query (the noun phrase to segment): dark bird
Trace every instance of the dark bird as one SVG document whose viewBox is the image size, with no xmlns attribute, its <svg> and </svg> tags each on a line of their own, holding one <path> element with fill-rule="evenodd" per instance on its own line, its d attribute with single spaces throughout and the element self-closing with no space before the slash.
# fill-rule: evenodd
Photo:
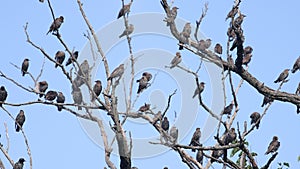
<svg viewBox="0 0 300 169">
<path fill-rule="evenodd" d="M 7 98 L 8 94 L 4 86 L 1 86 L 0 89 L 0 102 L 5 102 L 6 98 Z M 2 103 L 0 103 L 0 107 L 2 107 Z"/>
<path fill-rule="evenodd" d="M 181 33 L 180 34 L 181 38 L 184 38 L 186 42 L 189 42 L 189 40 L 191 32 L 191 27 L 190 22 L 187 22 L 184 27 Z M 183 46 L 180 45 L 179 48 L 179 50 L 183 50 Z M 180 41 L 178 42 L 183 45 L 184 43 Z"/>
<path fill-rule="evenodd" d="M 211 39 L 206 39 L 205 42 L 205 49 L 208 49 L 211 45 Z"/>
<path fill-rule="evenodd" d="M 273 138 L 269 145 L 267 150 L 265 154 L 266 155 L 270 153 L 273 153 L 277 151 L 280 146 L 280 142 L 278 141 L 278 137 L 277 136 L 273 136 Z"/>
<path fill-rule="evenodd" d="M 277 83 L 283 81 L 288 77 L 289 73 L 289 70 L 291 69 L 285 69 L 274 82 L 275 83 Z"/>
<path fill-rule="evenodd" d="M 125 29 L 121 35 L 118 37 L 120 38 L 126 35 L 131 35 L 129 34 L 133 33 L 134 29 L 134 25 L 133 24 L 129 24 L 128 29 Z"/>
<path fill-rule="evenodd" d="M 45 96 L 44 96 L 46 100 L 51 101 L 55 100 L 57 96 L 58 95 L 56 91 L 51 91 L 51 90 L 47 92 Z"/>
<path fill-rule="evenodd" d="M 40 81 L 42 82 L 38 82 L 37 85 L 37 90 L 40 92 L 39 97 L 41 98 L 44 94 L 48 88 L 48 83 L 45 81 Z"/>
<path fill-rule="evenodd" d="M 264 96 L 263 102 L 261 106 L 262 107 L 269 103 L 273 102 L 273 98 L 272 100 L 269 96 Z"/>
<path fill-rule="evenodd" d="M 148 87 L 148 82 L 147 77 L 143 76 L 142 77 L 142 78 L 138 80 L 139 82 L 139 84 L 137 94 L 141 93 L 142 91 Z"/>
<path fill-rule="evenodd" d="M 251 121 L 250 123 L 252 124 L 250 125 L 255 124 L 258 120 L 258 123 L 256 124 L 256 128 L 259 129 L 260 121 L 261 120 L 259 120 L 261 116 L 260 115 L 258 112 L 254 112 L 250 115 Z"/>
<path fill-rule="evenodd" d="M 196 131 L 195 131 L 191 140 L 189 146 L 199 146 L 200 145 L 200 141 L 201 133 L 200 128 L 196 128 Z M 192 149 L 192 152 L 195 152 L 196 150 L 197 149 Z"/>
<path fill-rule="evenodd" d="M 236 37 L 236 35 L 234 29 L 231 27 L 229 27 L 227 31 L 227 35 L 229 39 L 229 41 L 231 41 L 235 39 Z"/>
<path fill-rule="evenodd" d="M 203 150 L 198 150 L 196 155 L 196 159 L 202 166 L 203 164 Z M 201 147 L 202 147 L 202 144 L 198 145 Z"/>
<path fill-rule="evenodd" d="M 118 15 L 117 19 L 118 19 L 123 16 L 127 15 L 127 18 L 130 11 L 130 9 L 132 2 L 131 2 L 127 4 L 122 7 L 119 12 Z"/>
<path fill-rule="evenodd" d="M 247 66 L 250 62 L 252 57 L 252 54 L 250 53 L 245 55 L 244 56 L 242 62 L 242 64 Z"/>
<path fill-rule="evenodd" d="M 59 16 L 61 17 L 55 19 L 52 23 L 49 29 L 49 30 L 46 35 L 48 35 L 48 33 L 52 32 L 52 33 L 56 32 L 56 34 L 61 25 L 64 21 L 64 17 L 63 16 Z"/>
<path fill-rule="evenodd" d="M 164 131 L 168 132 L 169 128 L 169 122 L 167 117 L 164 117 L 162 121 L 162 122 L 161 126 Z"/>
<path fill-rule="evenodd" d="M 29 59 L 25 58 L 22 64 L 21 70 L 22 76 L 25 76 L 26 72 L 27 73 L 29 65 Z"/>
<path fill-rule="evenodd" d="M 182 61 L 181 54 L 180 52 L 176 52 L 176 55 L 172 60 L 170 64 L 171 64 L 170 69 L 174 68 L 176 66 Z"/>
<path fill-rule="evenodd" d="M 227 18 L 226 16 L 225 21 L 229 18 L 232 18 L 233 19 L 237 13 L 238 11 L 238 7 L 237 6 L 233 6 L 232 8 L 227 15 Z"/>
<path fill-rule="evenodd" d="M 20 110 L 17 116 L 16 117 L 15 126 L 16 132 L 19 132 L 20 130 L 20 126 L 22 128 L 23 125 L 25 121 L 25 115 L 23 110 Z"/>
<path fill-rule="evenodd" d="M 244 19 L 244 17 L 245 17 L 247 16 L 243 14 L 239 14 L 239 16 L 235 19 L 233 23 L 235 28 L 240 28 L 242 23 Z"/>
<path fill-rule="evenodd" d="M 150 104 L 146 104 L 146 102 L 144 105 L 140 107 L 138 111 L 140 112 L 144 112 L 150 110 Z"/>
<path fill-rule="evenodd" d="M 76 60 L 77 60 L 79 53 L 80 52 L 76 51 L 75 52 L 71 54 L 73 55 L 69 57 L 66 63 L 66 66 L 70 65 L 70 64 Z"/>
<path fill-rule="evenodd" d="M 250 46 L 248 46 L 244 48 L 244 55 L 251 54 L 253 52 L 253 48 Z"/>
<path fill-rule="evenodd" d="M 56 60 L 55 68 L 57 68 L 59 64 L 62 64 L 65 59 L 65 52 L 61 51 L 57 51 L 55 55 L 55 62 Z"/>
<path fill-rule="evenodd" d="M 62 92 L 58 92 L 58 93 L 56 101 L 58 103 L 64 103 L 65 101 L 65 97 Z M 58 111 L 62 111 L 63 106 L 62 105 L 58 105 L 58 107 L 57 105 Z"/>
<path fill-rule="evenodd" d="M 148 72 L 145 72 L 141 75 L 146 77 L 148 82 L 152 79 L 152 74 Z M 138 82 L 138 81 L 137 80 L 137 82 Z"/>
<path fill-rule="evenodd" d="M 223 115 L 224 114 L 231 115 L 231 113 L 233 109 L 234 103 L 230 103 L 229 105 L 225 107 L 221 114 Z"/>
<path fill-rule="evenodd" d="M 194 92 L 194 94 L 192 98 L 194 98 L 198 95 L 202 93 L 205 87 L 205 83 L 203 82 L 202 81 L 199 85 L 199 89 L 198 86 L 196 88 Z"/>
<path fill-rule="evenodd" d="M 300 69 L 300 55 L 297 60 L 295 62 L 291 71 L 293 73 L 294 73 L 298 70 Z"/>
<path fill-rule="evenodd" d="M 170 141 L 174 144 L 178 143 L 177 142 L 178 136 L 178 129 L 174 126 L 172 126 L 170 130 L 171 141 L 170 139 Z"/>
<path fill-rule="evenodd" d="M 171 11 L 171 15 L 167 20 L 167 26 L 171 25 L 170 24 L 170 22 L 174 22 L 175 18 L 176 20 L 177 15 L 177 11 L 179 8 L 175 6 L 173 7 L 172 7 Z"/>
<path fill-rule="evenodd" d="M 13 165 L 13 169 L 23 169 L 23 167 L 25 160 L 24 158 L 21 158 L 17 161 L 19 162 L 17 162 Z"/>
<path fill-rule="evenodd" d="M 87 60 L 85 60 L 81 63 L 80 68 L 82 70 L 78 70 L 78 74 L 81 76 L 85 75 L 83 76 L 88 77 L 89 73 L 89 64 Z"/>
<path fill-rule="evenodd" d="M 72 96 L 75 104 L 81 105 L 83 101 L 82 93 L 81 92 L 80 88 L 77 88 L 75 87 L 72 92 Z M 82 107 L 80 106 L 78 106 L 78 110 L 82 110 Z"/>
<path fill-rule="evenodd" d="M 213 150 L 212 155 L 211 156 L 217 159 L 223 155 L 223 150 Z M 212 164 L 214 161 L 217 161 L 211 158 L 210 160 Z"/>
<path fill-rule="evenodd" d="M 95 101 L 96 98 L 97 97 L 101 94 L 102 88 L 102 84 L 100 80 L 96 80 L 95 82 L 96 82 L 94 86 L 93 85 L 93 90 L 94 94 L 92 94 L 92 101 L 91 99 L 92 102 Z M 94 93 L 96 96 L 95 98 Z"/>
<path fill-rule="evenodd" d="M 222 53 L 222 46 L 218 43 L 217 43 L 214 48 L 214 52 L 221 55 Z"/>
<path fill-rule="evenodd" d="M 235 131 L 235 128 L 231 128 L 226 134 L 224 138 L 224 145 L 227 145 L 231 143 L 236 140 L 237 134 Z"/>
<path fill-rule="evenodd" d="M 107 81 L 114 79 L 112 78 L 121 77 L 123 75 L 124 71 L 124 64 L 119 65 L 117 68 L 115 68 L 111 74 L 107 79 Z"/>
</svg>

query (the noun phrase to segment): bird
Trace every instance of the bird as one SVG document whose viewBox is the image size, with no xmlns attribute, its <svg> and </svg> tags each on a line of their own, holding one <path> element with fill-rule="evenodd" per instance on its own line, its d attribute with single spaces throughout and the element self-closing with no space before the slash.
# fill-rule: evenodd
<svg viewBox="0 0 300 169">
<path fill-rule="evenodd" d="M 140 107 L 138 111 L 140 112 L 144 112 L 150 110 L 150 104 L 146 104 L 146 102 L 144 105 Z"/>
<path fill-rule="evenodd" d="M 206 44 L 205 40 L 201 39 L 198 44 L 198 50 L 203 51 L 205 51 L 206 47 L 205 42 Z"/>
<path fill-rule="evenodd" d="M 23 169 L 23 167 L 25 160 L 24 158 L 21 158 L 17 161 L 19 162 L 17 162 L 13 165 L 13 169 Z"/>
<path fill-rule="evenodd" d="M 4 86 L 1 86 L 0 89 L 0 102 L 5 102 L 6 98 L 7 98 L 8 94 Z M 0 107 L 2 107 L 2 103 L 0 103 Z"/>
<path fill-rule="evenodd" d="M 126 35 L 131 35 L 129 34 L 133 33 L 134 29 L 134 25 L 133 24 L 129 24 L 128 28 L 125 29 L 121 35 L 119 35 L 119 39 L 120 38 Z"/>
<path fill-rule="evenodd" d="M 72 92 L 72 96 L 75 104 L 81 105 L 83 101 L 82 93 L 81 92 L 80 88 L 74 87 L 73 91 Z M 78 110 L 82 110 L 82 107 L 80 106 L 78 106 Z"/>
<path fill-rule="evenodd" d="M 242 23 L 244 19 L 244 17 L 245 17 L 247 16 L 243 14 L 239 14 L 239 16 L 234 20 L 233 24 L 235 28 L 240 28 Z"/>
<path fill-rule="evenodd" d="M 258 112 L 253 112 L 250 116 L 251 120 L 250 124 L 251 122 L 251 125 L 256 123 L 257 122 L 256 126 L 257 130 L 259 128 L 260 120 L 259 120 L 261 116 Z"/>
<path fill-rule="evenodd" d="M 55 100 L 55 99 L 57 96 L 58 95 L 56 91 L 53 91 L 51 90 L 47 92 L 45 96 L 44 96 L 46 100 L 51 101 Z"/>
<path fill-rule="evenodd" d="M 263 102 L 261 106 L 262 107 L 269 103 L 273 102 L 273 98 L 272 100 L 269 96 L 264 96 Z"/>
<path fill-rule="evenodd" d="M 81 63 L 80 68 L 80 70 L 78 70 L 78 74 L 81 76 L 83 76 L 88 77 L 89 73 L 89 64 L 87 60 L 85 60 Z"/>
<path fill-rule="evenodd" d="M 217 159 L 223 155 L 223 150 L 213 150 L 212 155 L 211 156 Z M 214 159 L 212 158 L 210 159 L 211 163 L 212 163 L 217 160 Z"/>
<path fill-rule="evenodd" d="M 238 7 L 237 6 L 233 6 L 232 8 L 227 15 L 227 18 L 226 16 L 225 21 L 229 18 L 232 18 L 233 19 L 237 13 L 238 11 Z"/>
<path fill-rule="evenodd" d="M 176 66 L 182 61 L 181 54 L 180 52 L 176 52 L 176 54 L 174 58 L 172 60 L 170 64 L 171 64 L 170 69 L 174 68 Z"/>
<path fill-rule="evenodd" d="M 40 99 L 44 94 L 48 88 L 48 83 L 45 81 L 41 81 L 37 83 L 37 89 L 39 92 L 40 93 L 39 95 Z"/>
<path fill-rule="evenodd" d="M 171 141 L 174 145 L 175 144 L 177 143 L 178 135 L 178 128 L 177 130 L 176 126 L 172 126 L 170 130 Z"/>
<path fill-rule="evenodd" d="M 181 38 L 185 38 L 185 41 L 188 42 L 189 42 L 189 40 L 191 32 L 191 27 L 190 22 L 187 22 L 184 27 L 181 33 L 180 34 Z M 183 46 L 182 46 L 184 43 L 180 41 L 178 42 L 182 45 L 179 46 L 179 50 L 183 50 Z"/>
<path fill-rule="evenodd" d="M 283 81 L 288 77 L 289 73 L 289 70 L 291 69 L 285 69 L 274 82 L 275 83 L 277 83 Z"/>
<path fill-rule="evenodd" d="M 72 82 L 72 89 L 74 87 L 78 88 L 84 84 L 84 81 L 82 77 L 78 76 L 76 76 L 76 77 Z"/>
<path fill-rule="evenodd" d="M 231 113 L 233 109 L 234 103 L 231 103 L 225 107 L 221 114 L 222 116 L 224 114 L 231 115 Z"/>
<path fill-rule="evenodd" d="M 143 72 L 142 77 L 146 77 L 148 82 L 152 79 L 152 74 L 148 72 Z M 137 82 L 141 81 L 140 80 L 140 79 L 136 81 Z M 142 79 L 142 78 L 141 77 L 141 79 Z"/>
<path fill-rule="evenodd" d="M 222 48 L 221 44 L 217 43 L 214 48 L 214 52 L 221 55 L 222 53 Z"/>
<path fill-rule="evenodd" d="M 168 132 L 169 128 L 169 122 L 167 117 L 164 117 L 162 121 L 161 126 L 164 131 Z"/>
<path fill-rule="evenodd" d="M 196 159 L 202 166 L 203 164 L 203 150 L 198 150 L 196 155 Z M 198 145 L 201 147 L 202 147 L 202 144 Z"/>
<path fill-rule="evenodd" d="M 64 103 L 65 101 L 65 97 L 62 92 L 58 92 L 58 94 L 56 100 L 57 103 Z M 62 111 L 63 106 L 61 105 L 57 105 L 58 111 Z"/>
<path fill-rule="evenodd" d="M 60 65 L 58 64 L 62 64 L 65 59 L 65 52 L 61 51 L 57 51 L 55 55 L 55 62 L 56 60 L 55 68 L 56 68 Z"/>
<path fill-rule="evenodd" d="M 200 141 L 201 133 L 200 128 L 196 128 L 196 129 L 190 142 L 189 146 L 199 146 L 200 145 Z M 197 150 L 193 149 L 192 148 L 192 152 L 194 152 Z"/>
<path fill-rule="evenodd" d="M 296 71 L 300 69 L 300 55 L 295 62 L 291 71 L 293 73 L 297 72 Z"/>
<path fill-rule="evenodd" d="M 142 91 L 148 87 L 148 80 L 146 76 L 142 76 L 142 78 L 138 80 L 139 82 L 139 84 L 137 94 L 141 93 Z"/>
<path fill-rule="evenodd" d="M 172 22 L 176 19 L 177 15 L 177 11 L 179 8 L 175 6 L 173 7 L 172 7 L 171 11 L 171 15 L 170 16 L 167 20 L 167 26 L 170 26 L 170 22 Z"/>
<path fill-rule="evenodd" d="M 273 138 L 269 145 L 267 150 L 265 154 L 266 155 L 270 153 L 273 153 L 277 151 L 280 146 L 280 142 L 278 141 L 278 137 L 277 136 L 273 136 Z"/>
<path fill-rule="evenodd" d="M 117 68 L 116 67 L 107 79 L 107 81 L 112 80 L 114 78 L 119 77 L 119 78 L 123 75 L 124 71 L 124 64 L 120 64 Z"/>
<path fill-rule="evenodd" d="M 227 35 L 229 39 L 229 41 L 231 41 L 235 39 L 236 37 L 236 35 L 234 29 L 231 27 L 229 27 L 227 31 Z"/>
<path fill-rule="evenodd" d="M 17 116 L 16 115 L 15 126 L 16 132 L 19 132 L 23 125 L 25 121 L 25 115 L 23 110 L 20 110 Z"/>
<path fill-rule="evenodd" d="M 29 59 L 27 58 L 25 58 L 22 64 L 21 70 L 22 76 L 25 76 L 26 72 L 27 73 L 29 65 Z"/>
<path fill-rule="evenodd" d="M 61 24 L 64 22 L 64 18 L 65 17 L 61 16 L 57 18 L 52 22 L 52 23 L 49 29 L 49 31 L 45 34 L 48 35 L 48 33 L 52 32 L 53 35 L 55 31 L 57 34 L 59 27 L 60 29 Z"/>
<path fill-rule="evenodd" d="M 191 97 L 194 98 L 198 95 L 202 93 L 205 87 L 205 82 L 201 82 L 199 85 L 199 89 L 198 86 L 196 88 L 194 92 L 194 95 Z"/>
<path fill-rule="evenodd" d="M 250 53 L 245 55 L 244 56 L 242 62 L 242 64 L 247 66 L 250 62 L 252 57 L 252 54 Z"/>
<path fill-rule="evenodd" d="M 205 49 L 208 49 L 211 45 L 211 39 L 206 39 L 205 42 Z"/>
<path fill-rule="evenodd" d="M 70 65 L 70 64 L 76 60 L 77 60 L 79 53 L 80 52 L 76 51 L 73 53 L 72 54 L 68 59 L 65 65 L 66 66 Z"/>
<path fill-rule="evenodd" d="M 119 19 L 121 17 L 126 15 L 127 13 L 127 17 L 130 11 L 130 9 L 132 2 L 128 2 L 130 3 L 124 5 L 120 10 L 118 14 L 117 19 Z"/>
<path fill-rule="evenodd" d="M 93 90 L 94 94 L 92 94 L 92 101 L 91 99 L 92 102 L 95 101 L 96 98 L 97 97 L 99 96 L 102 90 L 102 82 L 99 80 L 94 81 L 96 82 L 94 86 L 93 85 Z M 94 93 L 96 96 L 95 98 Z"/>
<path fill-rule="evenodd" d="M 237 134 L 235 131 L 235 128 L 231 128 L 226 134 L 224 138 L 224 145 L 229 145 L 227 144 L 231 143 L 236 140 Z"/>
<path fill-rule="evenodd" d="M 250 46 L 248 46 L 244 48 L 244 55 L 251 54 L 253 50 L 254 49 Z"/>
</svg>

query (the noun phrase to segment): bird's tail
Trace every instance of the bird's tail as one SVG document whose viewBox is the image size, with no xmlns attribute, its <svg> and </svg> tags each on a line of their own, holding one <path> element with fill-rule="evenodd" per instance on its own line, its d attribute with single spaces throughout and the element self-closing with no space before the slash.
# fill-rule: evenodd
<svg viewBox="0 0 300 169">
<path fill-rule="evenodd" d="M 290 71 L 293 73 L 295 73 L 297 69 L 294 69 L 294 68 Z"/>
<path fill-rule="evenodd" d="M 57 106 L 58 110 L 58 111 L 62 111 L 63 106 L 59 105 Z"/>
</svg>

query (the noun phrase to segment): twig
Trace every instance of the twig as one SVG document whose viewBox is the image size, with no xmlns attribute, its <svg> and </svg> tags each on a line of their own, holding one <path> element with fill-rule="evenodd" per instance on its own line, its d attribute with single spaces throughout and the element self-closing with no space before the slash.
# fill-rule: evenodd
<svg viewBox="0 0 300 169">
<path fill-rule="evenodd" d="M 6 122 L 4 122 L 5 129 L 7 144 L 6 150 L 8 153 L 10 146 L 10 142 L 9 138 L 8 127 Z"/>
<path fill-rule="evenodd" d="M 198 34 L 198 30 L 203 19 L 205 17 L 208 10 L 208 2 L 205 2 L 204 9 L 204 11 L 202 8 L 202 13 L 198 21 L 196 21 L 196 27 L 195 31 L 194 36 L 197 42 L 198 41 L 199 42 L 197 34 Z"/>
<path fill-rule="evenodd" d="M 168 100 L 167 106 L 163 112 L 162 115 L 162 119 L 164 117 L 170 106 L 170 104 L 172 96 L 176 94 L 177 90 L 176 88 L 173 93 L 169 95 Z"/>
<path fill-rule="evenodd" d="M 278 154 L 278 152 L 277 152 L 275 153 L 274 153 L 268 161 L 261 169 L 268 169 L 269 167 L 272 162 L 272 160 L 273 162 Z"/>
</svg>

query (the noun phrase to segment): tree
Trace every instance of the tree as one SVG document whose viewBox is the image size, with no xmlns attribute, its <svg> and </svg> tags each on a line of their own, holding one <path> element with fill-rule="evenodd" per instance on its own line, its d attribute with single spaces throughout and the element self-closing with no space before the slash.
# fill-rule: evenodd
<svg viewBox="0 0 300 169">
<path fill-rule="evenodd" d="M 184 49 L 181 53 L 183 62 L 187 57 L 183 56 L 189 54 L 200 58 L 197 69 L 190 69 L 180 63 L 173 68 L 194 78 L 194 84 L 199 89 L 202 78 L 199 72 L 204 69 L 203 62 L 208 61 L 219 67 L 225 80 L 221 82 L 224 87 L 223 94 L 218 95 L 225 98 L 224 109 L 230 102 L 234 105 L 231 114 L 219 116 L 219 112 L 212 111 L 210 106 L 206 106 L 207 100 L 203 95 L 213 94 L 204 89 L 205 93 L 199 93 L 196 97 L 201 106 L 201 111 L 205 111 L 218 122 L 217 129 L 214 133 L 214 143 L 200 145 L 186 146 L 189 144 L 180 140 L 176 143 L 172 137 L 161 129 L 161 119 L 166 116 L 177 117 L 177 113 L 172 112 L 174 105 L 173 99 L 180 91 L 172 88 L 166 101 L 167 106 L 159 111 L 150 105 L 150 110 L 146 105 L 143 113 L 134 110 L 134 103 L 144 105 L 140 103 L 144 101 L 141 95 L 135 95 L 138 85 L 146 91 L 150 90 L 151 86 L 161 82 L 158 74 L 152 71 L 152 79 L 146 79 L 142 72 L 137 75 L 134 65 L 140 61 L 134 52 L 134 41 L 130 35 L 125 35 L 128 46 L 129 56 L 129 62 L 124 66 L 129 72 L 125 72 L 129 77 L 129 83 L 123 89 L 127 94 L 125 98 L 117 93 L 117 89 L 122 89 L 123 72 L 121 71 L 112 71 L 121 64 L 112 65 L 101 48 L 105 43 L 98 39 L 92 22 L 89 21 L 89 13 L 85 14 L 84 6 L 81 1 L 77 0 L 77 5 L 84 22 L 88 27 L 88 31 L 83 34 L 90 45 L 94 60 L 90 60 L 88 68 L 81 66 L 83 62 L 80 57 L 68 66 L 64 66 L 67 60 L 78 48 L 72 49 L 75 38 L 71 38 L 70 42 L 64 39 L 64 35 L 61 30 L 72 30 L 66 26 L 70 17 L 64 16 L 64 21 L 58 31 L 48 35 L 46 39 L 54 39 L 59 40 L 53 51 L 48 52 L 46 43 L 39 44 L 33 38 L 41 35 L 30 32 L 34 24 L 29 23 L 24 25 L 24 29 L 29 48 L 33 55 L 41 56 L 37 62 L 37 57 L 31 57 L 28 71 L 25 76 L 23 81 L 17 76 L 6 74 L 2 69 L 1 76 L 11 84 L 6 86 L 8 93 L 8 98 L 4 101 L 2 110 L 8 114 L 9 120 L 14 122 L 17 107 L 31 106 L 42 104 L 41 109 L 46 105 L 51 106 L 51 113 L 58 106 L 63 106 L 63 112 L 70 113 L 64 118 L 77 117 L 89 120 L 98 125 L 99 131 L 98 136 L 102 135 L 102 140 L 105 147 L 105 158 L 106 165 L 112 168 L 131 168 L 133 161 L 131 157 L 131 151 L 135 145 L 131 136 L 137 129 L 132 130 L 126 127 L 127 121 L 137 118 L 147 122 L 161 136 L 159 141 L 151 142 L 153 144 L 162 144 L 167 148 L 171 148 L 173 153 L 177 153 L 185 165 L 191 168 L 203 168 L 195 159 L 195 154 L 189 153 L 190 149 L 204 150 L 205 158 L 204 166 L 209 167 L 211 163 L 212 150 L 217 154 L 222 154 L 220 158 L 212 158 L 216 163 L 233 168 L 243 168 L 239 166 L 246 166 L 267 168 L 279 153 L 274 153 L 271 157 L 258 164 L 255 155 L 260 159 L 263 155 L 251 150 L 252 142 L 248 140 L 248 134 L 259 135 L 263 126 L 267 111 L 274 101 L 287 102 L 294 107 L 299 106 L 299 96 L 293 94 L 297 86 L 291 86 L 294 90 L 281 91 L 281 86 L 292 84 L 285 79 L 277 86 L 268 88 L 269 83 L 264 83 L 251 73 L 247 66 L 242 65 L 243 57 L 252 55 L 252 51 L 245 54 L 245 47 L 248 46 L 247 40 L 249 31 L 242 21 L 243 12 L 242 3 L 238 0 L 231 9 L 237 10 L 236 14 L 228 18 L 227 23 L 231 23 L 226 28 L 232 28 L 233 41 L 228 40 L 226 45 L 221 43 L 226 54 L 221 58 L 213 50 L 216 41 L 212 38 L 211 48 L 207 47 L 207 38 L 203 39 L 197 34 L 200 26 L 204 26 L 208 5 L 204 5 L 201 17 L 197 22 L 196 29 L 192 28 L 192 34 L 188 38 L 188 31 L 180 33 L 182 28 L 176 24 L 178 20 L 171 11 L 172 3 L 161 1 L 166 17 L 165 21 L 169 24 L 168 29 Z M 260 119 L 251 126 L 249 117 L 252 112 L 242 109 L 243 102 L 238 92 L 244 80 L 261 96 L 268 97 L 271 101 L 261 113 Z M 104 78 L 101 78 L 103 89 L 95 104 L 89 101 L 93 94 L 94 79 L 90 76 L 95 69 L 97 58 L 101 58 L 101 68 L 105 74 Z M 107 114 L 108 120 L 104 122 L 111 125 L 111 130 L 115 133 L 119 158 L 111 160 L 111 153 L 110 140 L 106 137 L 108 130 L 104 128 L 103 120 L 94 115 L 94 109 L 103 114 Z M 66 102 L 61 104 L 41 98 L 37 100 L 36 94 L 44 94 L 50 90 L 63 92 L 66 97 Z M 25 109 L 26 121 L 21 131 L 27 147 L 30 167 L 32 167 L 31 149 L 37 145 L 28 141 L 26 128 L 28 123 L 38 123 L 28 116 Z M 56 51 L 65 51 L 65 63 L 59 64 L 57 69 L 52 68 L 58 63 L 54 58 Z M 73 103 L 72 97 L 76 92 L 80 94 L 83 90 L 88 91 L 89 95 L 84 97 L 83 102 Z M 4 145 L 1 149 L 5 156 L 12 165 L 20 157 L 11 158 L 9 151 L 3 148 L 9 144 L 2 141 Z M 38 82 L 45 80 L 49 83 L 49 89 L 43 93 L 36 89 Z M 13 91 L 19 89 L 28 96 L 30 101 L 21 96 L 15 100 L 10 99 Z M 48 79 L 45 74 L 53 73 L 63 80 L 61 84 L 55 84 L 56 80 Z M 49 5 L 53 22 L 59 16 L 48 0 L 43 6 Z M 124 27 L 128 28 L 131 17 L 131 12 L 128 16 L 120 17 L 124 22 Z M 117 106 L 121 100 L 126 100 L 127 105 L 122 110 Z M 230 133 L 232 126 L 237 133 L 237 138 L 232 140 Z M 247 114 L 247 118 L 240 119 L 236 118 L 242 110 Z M 271 82 L 275 80 L 275 75 L 281 73 L 285 67 L 273 72 L 274 78 Z M 272 136 L 264 141 L 265 150 L 271 140 Z M 40 127 L 43 127 L 47 117 L 42 117 Z M 12 63 L 14 70 L 20 69 L 17 63 Z M 288 144 L 281 141 L 282 137 L 278 137 L 281 144 L 281 148 Z M 256 125 L 262 120 L 260 129 L 256 130 Z M 261 100 L 255 102 L 257 107 L 254 111 L 260 106 Z M 229 48 L 236 44 L 236 48 L 229 52 Z M 230 56 L 232 55 L 234 62 L 230 65 Z M 105 80 L 112 75 L 116 72 L 115 77 Z M 180 135 L 183 130 L 177 125 Z M 288 76 L 293 80 L 294 73 Z M 181 9 L 177 15 L 185 12 Z M 53 112 L 50 116 L 59 116 Z M 83 111 L 78 111 L 79 104 Z M 140 79 L 139 83 L 135 83 L 136 79 Z M 179 47 L 173 41 L 175 48 Z M 8 128 L 6 134 L 11 134 Z M 291 68 L 291 62 L 287 67 Z M 234 83 L 237 79 L 240 83 Z M 196 89 L 190 89 L 191 93 Z M 245 97 L 246 103 L 249 99 Z M 163 161 L 160 168 L 164 166 Z M 256 49 L 253 45 L 254 50 L 253 55 Z M 35 65 L 39 63 L 40 67 Z"/>
</svg>

